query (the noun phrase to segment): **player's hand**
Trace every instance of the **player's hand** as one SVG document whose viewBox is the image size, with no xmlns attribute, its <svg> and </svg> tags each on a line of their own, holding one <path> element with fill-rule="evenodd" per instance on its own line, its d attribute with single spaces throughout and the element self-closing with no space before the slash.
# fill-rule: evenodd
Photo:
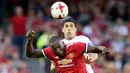
<svg viewBox="0 0 130 73">
<path fill-rule="evenodd" d="M 92 63 L 91 62 L 91 59 L 88 54 L 84 54 L 85 58 L 85 62 L 88 64 Z"/>
<path fill-rule="evenodd" d="M 26 35 L 28 41 L 29 39 L 29 41 L 33 40 L 34 36 L 35 38 L 35 31 L 31 30 L 29 31 L 28 31 Z"/>
<path fill-rule="evenodd" d="M 99 46 L 96 48 L 99 48 L 102 52 L 102 54 L 109 54 L 109 49 L 103 46 Z"/>
</svg>

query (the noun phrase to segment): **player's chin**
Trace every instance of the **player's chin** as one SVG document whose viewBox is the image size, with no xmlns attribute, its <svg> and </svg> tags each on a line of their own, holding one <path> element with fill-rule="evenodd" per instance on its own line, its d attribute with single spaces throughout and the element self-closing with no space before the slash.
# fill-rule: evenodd
<svg viewBox="0 0 130 73">
<path fill-rule="evenodd" d="M 58 56 L 58 57 L 63 58 L 66 56 L 62 54 L 61 54 L 59 55 Z"/>
<path fill-rule="evenodd" d="M 67 35 L 67 36 L 68 39 L 72 39 L 73 38 L 72 35 Z"/>
</svg>

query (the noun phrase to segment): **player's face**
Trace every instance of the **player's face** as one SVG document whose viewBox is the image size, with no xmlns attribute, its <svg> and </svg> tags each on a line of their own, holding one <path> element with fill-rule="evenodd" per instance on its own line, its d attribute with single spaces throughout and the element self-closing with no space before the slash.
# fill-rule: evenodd
<svg viewBox="0 0 130 73">
<path fill-rule="evenodd" d="M 64 23 L 64 24 L 62 28 L 62 32 L 64 33 L 65 38 L 70 39 L 74 38 L 76 35 L 76 27 L 74 23 L 72 22 L 68 22 Z"/>
<path fill-rule="evenodd" d="M 56 42 L 51 45 L 51 46 L 53 50 L 53 51 L 58 57 L 63 58 L 65 55 L 65 47 L 62 41 L 54 41 Z"/>
</svg>

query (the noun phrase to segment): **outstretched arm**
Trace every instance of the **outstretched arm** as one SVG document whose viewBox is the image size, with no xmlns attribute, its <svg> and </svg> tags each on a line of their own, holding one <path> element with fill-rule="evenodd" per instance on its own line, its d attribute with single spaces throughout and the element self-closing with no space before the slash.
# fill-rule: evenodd
<svg viewBox="0 0 130 73">
<path fill-rule="evenodd" d="M 88 48 L 86 52 L 91 53 L 97 53 L 108 54 L 109 53 L 109 49 L 105 48 L 107 47 L 101 46 L 96 46 L 88 45 Z"/>
<path fill-rule="evenodd" d="M 51 65 L 50 69 L 52 73 L 56 73 L 56 68 L 55 64 L 51 61 Z"/>
<path fill-rule="evenodd" d="M 96 61 L 98 58 L 98 53 L 107 54 L 109 53 L 109 51 L 106 47 L 102 46 L 98 46 L 88 45 L 87 51 L 85 51 L 89 54 L 84 54 L 86 61 L 87 64 L 91 64 L 89 63 Z"/>
<path fill-rule="evenodd" d="M 27 39 L 25 47 L 26 51 L 26 56 L 32 58 L 39 58 L 44 57 L 44 56 L 41 50 L 37 49 L 34 49 L 32 44 L 33 40 L 33 39 L 35 36 L 35 32 L 33 30 L 29 31 L 26 35 Z"/>
</svg>

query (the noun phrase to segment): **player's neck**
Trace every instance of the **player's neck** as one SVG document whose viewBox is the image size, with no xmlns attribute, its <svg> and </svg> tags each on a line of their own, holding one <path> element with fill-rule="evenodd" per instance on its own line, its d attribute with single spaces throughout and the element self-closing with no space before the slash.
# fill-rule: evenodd
<svg viewBox="0 0 130 73">
<path fill-rule="evenodd" d="M 77 36 L 75 36 L 70 38 L 65 37 L 66 40 L 71 40 Z"/>
</svg>

